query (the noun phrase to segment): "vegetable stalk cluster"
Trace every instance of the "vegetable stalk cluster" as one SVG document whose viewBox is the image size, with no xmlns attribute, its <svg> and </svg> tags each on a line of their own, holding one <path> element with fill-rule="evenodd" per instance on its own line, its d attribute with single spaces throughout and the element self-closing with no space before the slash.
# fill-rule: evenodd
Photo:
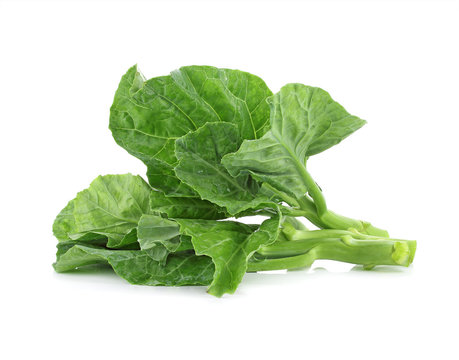
<svg viewBox="0 0 459 360">
<path fill-rule="evenodd" d="M 133 284 L 152 285 L 207 285 L 209 293 L 216 296 L 234 292 L 246 272 L 300 268 L 310 266 L 316 259 L 328 259 L 363 265 L 367 270 L 379 265 L 410 266 L 414 257 L 417 242 L 390 238 L 388 232 L 363 221 L 339 215 L 328 209 L 323 193 L 306 168 L 309 158 L 337 144 L 365 124 L 364 120 L 350 114 L 322 89 L 299 84 L 287 84 L 275 95 L 259 77 L 241 71 L 202 66 L 183 67 L 169 75 L 146 80 L 134 66 L 122 77 L 110 111 L 110 129 L 116 142 L 146 165 L 148 182 L 139 176 L 128 174 L 99 176 L 58 214 L 53 226 L 53 233 L 59 241 L 55 271 L 64 272 L 95 264 L 110 265 L 117 274 Z M 265 219 L 259 224 L 246 224 L 237 220 L 245 216 L 262 215 Z M 307 220 L 318 229 L 308 230 L 302 220 Z"/>
</svg>

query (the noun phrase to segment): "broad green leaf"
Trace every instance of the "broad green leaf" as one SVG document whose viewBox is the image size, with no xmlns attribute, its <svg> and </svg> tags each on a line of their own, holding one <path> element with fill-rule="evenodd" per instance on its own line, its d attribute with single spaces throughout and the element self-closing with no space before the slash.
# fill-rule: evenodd
<svg viewBox="0 0 459 360">
<path fill-rule="evenodd" d="M 62 241 L 57 244 L 56 260 L 58 261 L 63 254 L 64 254 L 70 249 L 76 245 L 92 246 L 101 247 L 105 247 L 106 243 L 106 239 L 98 239 L 100 240 L 79 241 L 74 240 Z"/>
<path fill-rule="evenodd" d="M 60 241 L 75 240 L 83 241 L 106 237 L 108 241 L 107 246 L 114 248 L 124 247 L 137 241 L 136 226 L 142 214 L 150 212 L 149 201 L 150 187 L 140 176 L 126 175 L 109 175 L 97 177 L 91 184 L 89 188 L 78 193 L 76 198 L 71 201 L 57 217 L 53 226 L 54 232 Z"/>
<path fill-rule="evenodd" d="M 180 235 L 179 226 L 173 221 L 154 215 L 142 215 L 138 224 L 138 241 L 142 250 L 148 249 L 160 244 L 164 245 L 169 251 L 174 252 L 180 244 Z"/>
<path fill-rule="evenodd" d="M 196 220 L 180 219 L 175 219 L 180 225 L 181 232 L 191 237 L 196 254 L 210 256 L 215 265 L 215 272 L 213 280 L 208 290 L 209 293 L 216 296 L 221 296 L 226 293 L 234 293 L 242 279 L 247 269 L 247 263 L 252 254 L 263 246 L 268 245 L 276 240 L 280 227 L 280 220 L 278 216 L 264 221 L 258 230 L 254 231 L 250 226 L 241 223 L 229 221 Z"/>
<path fill-rule="evenodd" d="M 179 227 L 176 222 L 160 217 L 162 216 L 144 214 L 140 219 L 137 230 L 139 246 L 143 250 L 148 250 L 153 259 L 164 263 L 170 253 L 187 250 L 192 250 L 193 248 L 189 237 L 180 234 Z"/>
<path fill-rule="evenodd" d="M 197 198 L 191 198 L 169 197 L 165 196 L 162 192 L 156 191 L 152 191 L 150 194 L 150 211 L 165 214 L 171 218 L 205 219 L 213 220 L 226 218 L 227 216 L 224 209 L 208 201 Z"/>
<path fill-rule="evenodd" d="M 307 86 L 300 84 L 288 84 L 282 88 L 280 92 L 276 94 L 269 99 L 271 110 L 271 126 L 273 135 L 287 148 L 295 153 L 303 164 L 305 158 L 319 153 L 337 144 L 364 125 L 366 121 L 349 114 L 341 105 L 334 101 L 327 92 L 319 88 Z"/>
<path fill-rule="evenodd" d="M 236 177 L 231 176 L 221 162 L 222 157 L 237 150 L 240 143 L 240 139 L 236 126 L 228 123 L 208 123 L 202 127 L 176 140 L 176 154 L 179 162 L 175 169 L 178 178 L 191 187 L 204 199 L 226 208 L 229 214 L 233 215 L 250 208 L 255 208 L 264 203 L 270 203 L 269 199 L 265 196 L 258 194 L 258 184 L 248 175 L 243 175 Z"/>
<path fill-rule="evenodd" d="M 159 244 L 163 245 L 169 252 L 188 250 L 192 249 L 191 243 L 187 237 L 180 234 L 180 230 L 178 224 L 172 220 L 166 219 L 156 215 L 143 215 L 140 220 L 138 226 L 138 241 L 142 250 L 146 250 L 158 245 Z"/>
<path fill-rule="evenodd" d="M 181 68 L 168 75 L 145 80 L 134 65 L 123 77 L 117 90 L 110 114 L 110 128 L 117 143 L 130 153 L 143 161 L 148 167 L 148 178 L 152 186 L 174 196 L 190 196 L 190 189 L 183 186 L 178 179 L 174 178 L 173 169 L 176 162 L 174 147 L 175 140 L 189 132 L 197 129 L 207 122 L 228 122 L 236 125 L 241 139 L 255 139 L 261 137 L 269 129 L 269 107 L 265 99 L 273 94 L 261 79 L 251 74 L 237 70 L 219 69 L 208 66 L 190 66 Z"/>
<path fill-rule="evenodd" d="M 73 241 L 68 235 L 70 233 L 74 233 L 76 228 L 74 216 L 73 217 L 74 201 L 76 200 L 72 199 L 66 206 L 57 216 L 53 224 L 53 233 L 56 238 L 61 242 Z M 80 241 L 90 241 L 103 239 L 106 244 L 107 240 L 105 236 L 88 232 L 89 233 L 82 234 L 79 238 Z"/>
<path fill-rule="evenodd" d="M 304 180 L 308 175 L 305 169 L 307 158 L 333 146 L 364 125 L 365 121 L 355 116 L 350 115 L 344 108 L 333 100 L 328 93 L 321 89 L 298 84 L 288 84 L 282 88 L 280 92 L 269 99 L 271 110 L 270 118 L 271 124 L 271 130 L 261 139 L 244 142 L 236 153 L 225 156 L 222 162 L 233 176 L 249 173 L 259 180 L 267 183 L 276 189 L 298 198 L 304 195 L 308 190 Z"/>
<path fill-rule="evenodd" d="M 183 198 L 199 198 L 195 191 L 178 179 L 172 166 L 163 161 L 154 158 L 145 162 L 147 169 L 147 176 L 149 184 L 156 189 L 160 189 L 164 193 L 166 197 L 171 197 L 172 199 L 176 197 Z"/>
<path fill-rule="evenodd" d="M 61 211 L 56 217 L 53 224 L 53 233 L 56 238 L 60 241 L 65 241 L 72 240 L 68 236 L 68 232 L 73 232 L 74 227 L 75 227 L 74 223 L 73 210 L 73 200 L 71 200 Z"/>
<path fill-rule="evenodd" d="M 160 244 L 158 244 L 146 250 L 143 251 L 154 260 L 158 262 L 160 265 L 164 266 L 170 253 L 170 252 L 167 248 Z"/>
<path fill-rule="evenodd" d="M 99 247 L 88 245 L 75 245 L 59 256 L 56 262 L 53 266 L 57 272 L 65 272 L 89 265 L 98 264 L 109 264 L 119 276 L 123 278 L 132 284 L 145 285 L 167 285 L 171 286 L 192 285 L 208 285 L 212 280 L 214 272 L 214 265 L 210 258 L 205 256 L 197 256 L 192 252 L 183 252 L 169 255 L 164 265 L 152 258 L 147 251 L 137 250 L 111 250 Z"/>
</svg>

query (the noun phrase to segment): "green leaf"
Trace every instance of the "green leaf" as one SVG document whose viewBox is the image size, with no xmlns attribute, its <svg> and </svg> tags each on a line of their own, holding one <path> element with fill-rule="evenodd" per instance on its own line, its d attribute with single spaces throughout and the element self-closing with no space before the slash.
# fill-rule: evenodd
<svg viewBox="0 0 459 360">
<path fill-rule="evenodd" d="M 142 215 L 138 224 L 138 239 L 141 249 L 144 250 L 154 247 L 159 243 L 165 246 L 169 251 L 174 252 L 180 244 L 180 235 L 179 226 L 173 221 L 154 215 Z"/>
<path fill-rule="evenodd" d="M 56 258 L 58 262 L 59 258 L 63 255 L 70 249 L 76 245 L 91 246 L 104 247 L 106 244 L 106 240 L 105 238 L 103 239 L 94 240 L 82 241 L 77 240 L 79 241 L 74 240 L 64 241 L 59 242 L 56 247 L 57 247 Z"/>
<path fill-rule="evenodd" d="M 175 254 L 170 254 L 164 266 L 152 258 L 147 251 L 137 250 L 111 250 L 99 247 L 88 245 L 75 245 L 62 254 L 53 265 L 57 272 L 65 272 L 89 265 L 98 264 L 109 264 L 119 276 L 123 278 L 132 284 L 143 285 L 167 285 L 171 286 L 192 285 L 208 285 L 212 280 L 214 272 L 214 266 L 210 258 L 205 256 L 197 256 L 192 252 L 182 252 Z"/>
<path fill-rule="evenodd" d="M 280 220 L 278 216 L 264 221 L 258 230 L 254 231 L 250 226 L 241 223 L 229 221 L 196 220 L 180 219 L 175 219 L 180 225 L 181 232 L 187 235 L 191 236 L 193 245 L 197 254 L 210 256 L 215 265 L 215 272 L 213 280 L 208 290 L 209 293 L 219 297 L 226 293 L 234 293 L 242 279 L 247 269 L 247 263 L 252 254 L 263 246 L 268 245 L 276 240 L 280 227 Z"/>
<path fill-rule="evenodd" d="M 148 167 L 148 176 L 150 184 L 154 187 L 175 196 L 192 196 L 190 189 L 181 185 L 179 180 L 174 177 L 173 171 L 176 161 L 174 150 L 174 141 L 189 132 L 197 129 L 207 122 L 228 122 L 236 125 L 241 139 L 255 139 L 260 137 L 269 129 L 269 107 L 265 99 L 273 94 L 261 79 L 251 74 L 237 70 L 219 69 L 208 66 L 188 66 L 175 71 L 168 76 L 157 77 L 146 81 L 134 65 L 121 79 L 110 113 L 110 128 L 117 143 L 130 153 L 143 161 Z"/>
<path fill-rule="evenodd" d="M 153 259 L 164 263 L 169 253 L 193 249 L 190 238 L 187 236 L 180 234 L 179 227 L 176 222 L 166 219 L 156 215 L 149 215 L 145 214 L 140 219 L 137 230 L 138 234 L 138 241 L 142 250 L 148 250 Z"/>
<path fill-rule="evenodd" d="M 271 113 L 270 117 L 271 129 L 263 138 L 251 141 L 244 141 L 239 150 L 234 154 L 230 154 L 224 157 L 222 162 L 233 176 L 250 173 L 258 180 L 268 183 L 276 189 L 300 199 L 309 189 L 305 180 L 308 175 L 305 168 L 308 156 L 316 154 L 333 146 L 364 125 L 365 121 L 355 116 L 350 115 L 344 108 L 333 100 L 328 93 L 321 89 L 298 84 L 288 84 L 282 88 L 280 92 L 270 98 Z"/>
<path fill-rule="evenodd" d="M 179 227 L 176 222 L 161 217 L 156 215 L 143 215 L 140 220 L 138 226 L 138 241 L 142 250 L 146 250 L 151 248 L 160 244 L 166 248 L 170 252 L 188 250 L 192 249 L 191 243 L 187 237 L 180 234 Z"/>
<path fill-rule="evenodd" d="M 66 206 L 57 216 L 53 224 L 53 233 L 56 238 L 61 242 L 65 242 L 73 240 L 67 235 L 70 233 L 74 233 L 76 228 L 75 221 L 73 214 L 74 204 L 74 198 Z M 105 243 L 107 242 L 106 237 L 102 235 L 88 232 L 89 233 L 82 234 L 79 238 L 80 241 L 89 241 L 101 239 L 104 239 Z"/>
<path fill-rule="evenodd" d="M 170 252 L 167 248 L 160 244 L 158 244 L 144 251 L 147 255 L 151 257 L 154 261 L 157 261 L 160 265 L 164 266 L 170 253 Z"/>
<path fill-rule="evenodd" d="M 178 179 L 175 173 L 173 166 L 163 161 L 153 158 L 145 162 L 147 166 L 147 176 L 149 184 L 156 189 L 160 189 L 164 193 L 166 197 L 193 198 L 199 198 L 195 191 Z"/>
<path fill-rule="evenodd" d="M 273 135 L 287 148 L 294 152 L 300 160 L 304 160 L 307 156 L 315 155 L 337 144 L 364 125 L 366 121 L 349 114 L 341 105 L 334 101 L 327 92 L 319 88 L 307 86 L 300 84 L 288 84 L 282 88 L 280 92 L 276 94 L 269 99 L 271 110 L 271 126 Z"/>
<path fill-rule="evenodd" d="M 109 175 L 97 177 L 91 184 L 89 188 L 78 193 L 76 198 L 69 203 L 57 217 L 53 226 L 53 230 L 57 238 L 61 241 L 75 240 L 87 241 L 105 237 L 109 239 L 106 246 L 114 248 L 124 247 L 137 241 L 136 226 L 142 214 L 149 213 L 149 196 L 151 189 L 147 183 L 139 176 L 129 174 L 123 175 Z"/>
<path fill-rule="evenodd" d="M 171 77 L 178 86 L 186 92 L 188 99 L 191 103 L 190 110 L 203 109 L 193 118 L 204 116 L 205 122 L 223 121 L 237 125 L 240 134 L 243 139 L 255 139 L 261 137 L 269 128 L 269 108 L 266 103 L 266 98 L 273 95 L 262 79 L 249 73 L 237 70 L 221 69 L 209 66 L 188 66 L 172 72 Z"/>
<path fill-rule="evenodd" d="M 162 192 L 156 191 L 152 191 L 150 194 L 150 208 L 152 212 L 157 212 L 166 215 L 171 218 L 205 219 L 213 220 L 226 218 L 227 216 L 224 209 L 208 201 L 197 198 L 191 198 L 169 197 L 165 196 Z"/>
<path fill-rule="evenodd" d="M 264 203 L 270 203 L 269 197 L 258 195 L 258 185 L 247 174 L 236 177 L 231 176 L 221 162 L 222 157 L 237 150 L 240 143 L 240 138 L 236 126 L 228 123 L 208 123 L 202 127 L 176 140 L 176 154 L 179 162 L 175 169 L 178 178 L 191 187 L 204 199 L 226 208 L 229 214 L 233 215 L 250 208 L 255 208 Z"/>
</svg>

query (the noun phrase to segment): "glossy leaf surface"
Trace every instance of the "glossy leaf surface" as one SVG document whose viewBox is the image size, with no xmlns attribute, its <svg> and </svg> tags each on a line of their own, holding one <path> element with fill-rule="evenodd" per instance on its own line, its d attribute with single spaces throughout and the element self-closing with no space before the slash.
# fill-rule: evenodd
<svg viewBox="0 0 459 360">
<path fill-rule="evenodd" d="M 212 282 L 208 290 L 209 293 L 216 296 L 221 296 L 225 293 L 234 293 L 242 279 L 247 269 L 247 263 L 252 254 L 262 246 L 270 244 L 276 240 L 280 226 L 279 219 L 280 218 L 276 217 L 263 222 L 259 229 L 255 231 L 249 226 L 241 223 L 229 221 L 219 221 L 191 220 L 177 219 L 176 221 L 180 224 L 181 232 L 191 236 L 194 248 L 197 254 L 210 256 L 215 265 L 215 274 Z"/>
<path fill-rule="evenodd" d="M 123 77 L 115 96 L 110 115 L 110 128 L 117 143 L 147 164 L 149 181 L 152 186 L 169 194 L 180 196 L 193 196 L 189 189 L 180 184 L 174 177 L 172 169 L 176 162 L 174 147 L 175 140 L 189 132 L 197 129 L 208 122 L 228 122 L 236 125 L 241 139 L 255 139 L 261 137 L 269 129 L 269 109 L 266 98 L 272 94 L 263 81 L 256 76 L 242 71 L 216 68 L 208 66 L 190 66 L 181 68 L 168 75 L 145 80 L 134 65 Z"/>
<path fill-rule="evenodd" d="M 62 254 L 54 265 L 56 272 L 65 272 L 89 265 L 98 264 L 109 264 L 119 276 L 125 279 L 132 284 L 145 285 L 168 285 L 172 286 L 191 285 L 207 285 L 212 281 L 214 270 L 214 266 L 210 258 L 205 256 L 197 256 L 192 252 L 184 252 L 169 255 L 167 261 L 164 266 L 159 262 L 154 260 L 147 251 L 137 250 L 111 250 L 99 247 L 88 245 L 75 245 Z"/>
<path fill-rule="evenodd" d="M 222 219 L 228 217 L 224 209 L 208 201 L 197 198 L 177 197 L 167 197 L 162 192 L 156 191 L 152 191 L 150 195 L 150 208 L 152 212 L 155 212 L 165 214 L 169 217 L 174 218 L 205 219 L 213 220 L 214 219 Z"/>
<path fill-rule="evenodd" d="M 149 212 L 149 197 L 151 190 L 150 186 L 140 177 L 129 174 L 123 175 L 107 175 L 97 177 L 91 184 L 89 188 L 78 193 L 76 198 L 69 203 L 58 216 L 54 222 L 53 229 L 56 236 L 60 241 L 75 240 L 83 241 L 104 237 L 108 239 L 107 247 L 122 247 L 137 241 L 136 227 L 141 215 Z"/>
<path fill-rule="evenodd" d="M 306 174 L 305 167 L 308 156 L 316 154 L 327 149 L 336 144 L 364 125 L 365 121 L 355 116 L 350 115 L 344 108 L 333 100 L 328 93 L 321 89 L 298 84 L 288 84 L 282 88 L 280 92 L 269 99 L 271 110 L 271 130 L 261 139 L 244 142 L 236 153 L 225 156 L 222 162 L 233 176 L 249 173 L 259 180 L 268 183 L 276 189 L 299 198 L 303 196 L 308 190 L 305 180 Z"/>
<path fill-rule="evenodd" d="M 237 150 L 240 144 L 240 140 L 236 126 L 228 123 L 208 123 L 201 128 L 182 137 L 176 141 L 176 154 L 179 162 L 175 169 L 177 176 L 192 188 L 204 199 L 226 208 L 229 214 L 233 215 L 250 208 L 255 208 L 263 203 L 270 203 L 269 198 L 258 193 L 259 186 L 248 174 L 235 177 L 229 174 L 225 167 L 221 163 L 222 157 Z"/>
</svg>

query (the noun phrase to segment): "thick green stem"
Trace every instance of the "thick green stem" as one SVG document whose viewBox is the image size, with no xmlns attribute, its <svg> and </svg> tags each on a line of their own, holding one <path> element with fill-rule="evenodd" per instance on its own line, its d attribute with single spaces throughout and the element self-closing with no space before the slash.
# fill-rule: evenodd
<svg viewBox="0 0 459 360">
<path fill-rule="evenodd" d="M 285 229 L 290 229 L 295 232 L 298 231 L 309 231 L 307 227 L 299 220 L 296 217 L 284 216 L 282 218 L 282 224 L 283 230 L 285 233 Z"/>
<path fill-rule="evenodd" d="M 308 196 L 306 196 L 306 195 L 296 201 L 298 202 L 300 208 L 299 211 L 300 211 L 299 216 L 302 216 L 306 218 L 313 224 L 320 228 L 327 228 L 328 226 L 321 219 L 319 214 L 318 213 L 316 206 L 313 201 L 310 200 Z"/>
<path fill-rule="evenodd" d="M 345 217 L 328 210 L 325 199 L 320 189 L 306 169 L 302 166 L 298 166 L 309 195 L 306 194 L 300 198 L 296 199 L 277 189 L 266 183 L 262 184 L 267 189 L 292 207 L 281 207 L 282 213 L 288 216 L 302 216 L 306 218 L 312 223 L 318 227 L 324 229 L 341 229 L 345 230 L 354 228 L 363 233 L 376 236 L 389 237 L 387 231 L 374 227 L 370 223 Z"/>
<path fill-rule="evenodd" d="M 308 190 L 308 194 L 310 195 L 314 202 L 318 214 L 320 218 L 327 212 L 327 207 L 326 202 L 321 190 L 317 184 L 306 169 L 303 167 L 302 176 L 305 185 Z"/>
<path fill-rule="evenodd" d="M 248 271 L 255 271 L 289 269 L 310 266 L 315 260 L 322 259 L 333 260 L 364 265 L 368 268 L 378 265 L 389 265 L 408 266 L 412 263 L 416 249 L 416 241 L 393 239 L 365 235 L 354 231 L 332 230 L 303 231 L 298 230 L 295 234 L 289 233 L 284 234 L 292 241 L 277 242 L 258 251 L 256 256 L 249 262 Z"/>
<path fill-rule="evenodd" d="M 302 255 L 291 257 L 281 258 L 277 259 L 273 259 L 253 260 L 249 261 L 247 271 L 249 272 L 264 271 L 277 270 L 292 269 L 304 267 L 311 266 L 314 261 L 314 254 L 307 253 Z"/>
<path fill-rule="evenodd" d="M 322 229 L 343 229 L 341 230 L 355 229 L 362 233 L 382 237 L 388 237 L 389 235 L 387 231 L 373 226 L 368 222 L 357 220 L 339 215 L 329 210 L 320 216 L 318 214 L 314 204 L 307 196 L 297 200 L 301 208 L 289 208 L 283 207 L 282 210 L 283 214 L 290 216 L 301 216 L 306 218 L 313 224 Z"/>
<path fill-rule="evenodd" d="M 320 188 L 319 187 L 305 168 L 302 172 L 302 177 L 309 194 L 313 200 L 313 202 L 305 195 L 301 198 L 296 200 L 302 210 L 306 211 L 305 215 L 310 221 L 321 228 L 338 229 L 346 230 L 351 228 L 355 228 L 360 232 L 371 235 L 387 237 L 390 235 L 385 230 L 374 227 L 370 223 L 342 216 L 328 210 L 325 199 Z M 316 213 L 310 219 L 310 214 L 312 212 L 311 204 L 315 207 Z"/>
</svg>

